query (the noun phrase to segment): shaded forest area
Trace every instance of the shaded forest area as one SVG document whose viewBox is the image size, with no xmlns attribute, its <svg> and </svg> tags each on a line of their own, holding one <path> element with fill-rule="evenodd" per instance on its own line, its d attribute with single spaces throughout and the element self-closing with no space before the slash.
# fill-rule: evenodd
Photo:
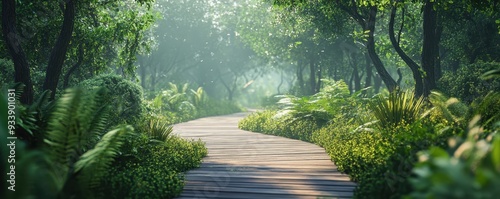
<svg viewBox="0 0 500 199">
<path fill-rule="evenodd" d="M 33 196 L 42 198 L 135 197 L 171 198 L 182 192 L 183 172 L 198 166 L 207 152 L 202 141 L 185 140 L 173 135 L 170 125 L 196 118 L 242 111 L 242 106 L 270 109 L 251 116 L 240 123 L 241 128 L 309 141 L 325 148 L 339 168 L 359 184 L 355 197 L 363 198 L 376 195 L 380 198 L 410 196 L 418 198 L 430 195 L 446 197 L 485 198 L 496 195 L 500 173 L 500 146 L 497 134 L 500 108 L 500 5 L 497 1 L 367 0 L 112 0 L 103 1 L 85 0 L 43 1 L 1 0 L 2 40 L 0 47 L 0 86 L 3 90 L 2 121 L 13 121 L 2 127 L 2 146 L 7 145 L 8 130 L 14 130 L 18 140 L 17 172 L 20 191 L 8 192 L 1 196 L 21 198 Z M 460 184 L 435 182 L 435 178 L 456 182 L 471 182 Z M 9 163 L 2 162 L 0 172 L 8 173 Z M 419 162 L 421 151 L 426 151 L 428 161 Z M 16 106 L 11 116 L 7 104 L 15 102 Z M 8 160 L 8 151 L 2 150 L 2 159 Z M 6 180 L 1 181 L 2 188 L 10 186 Z M 442 190 L 468 190 L 459 193 Z"/>
</svg>

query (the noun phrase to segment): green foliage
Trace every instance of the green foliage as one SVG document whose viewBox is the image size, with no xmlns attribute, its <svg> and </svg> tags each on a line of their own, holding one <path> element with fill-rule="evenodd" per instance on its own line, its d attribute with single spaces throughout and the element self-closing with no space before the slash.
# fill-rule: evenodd
<svg viewBox="0 0 500 199">
<path fill-rule="evenodd" d="M 277 113 L 276 111 L 269 111 L 257 112 L 252 114 L 239 122 L 238 126 L 242 129 L 251 131 L 258 132 L 301 140 L 306 141 L 311 141 L 312 132 L 320 127 L 315 121 L 306 119 L 300 120 L 293 120 L 289 117 L 276 117 Z"/>
<path fill-rule="evenodd" d="M 448 151 L 442 148 L 434 147 L 420 153 L 419 156 L 420 161 L 413 170 L 415 176 L 410 179 L 413 189 L 407 198 L 496 198 L 500 193 L 498 187 L 500 187 L 500 137 L 497 132 L 499 128 L 492 135 L 484 136 L 485 133 L 478 124 L 479 117 L 475 117 L 469 124 L 467 140 L 463 140 L 455 138 L 450 140 Z M 447 152 L 451 149 L 451 153 Z"/>
<path fill-rule="evenodd" d="M 96 92 L 86 93 L 81 89 L 68 89 L 58 101 L 55 108 L 51 115 L 45 142 L 48 144 L 47 153 L 50 153 L 53 158 L 54 164 L 60 166 L 61 173 L 68 173 L 70 169 L 77 159 L 81 155 L 86 151 L 94 146 L 106 127 L 107 115 L 108 111 L 106 106 L 102 106 L 102 89 Z"/>
<path fill-rule="evenodd" d="M 439 92 L 433 91 L 429 97 L 429 100 L 433 107 L 430 113 L 430 119 L 437 124 L 450 125 L 454 126 L 458 125 L 463 124 L 466 118 L 468 118 L 469 107 L 460 101 L 456 98 L 448 98 L 443 94 Z"/>
<path fill-rule="evenodd" d="M 134 130 L 129 126 L 125 126 L 120 128 L 113 130 L 105 134 L 94 147 L 83 154 L 74 165 L 74 172 L 78 174 L 78 178 L 80 186 L 85 190 L 89 190 L 96 189 L 102 179 L 106 174 L 110 168 L 112 163 L 117 155 L 122 144 L 123 144 L 127 134 Z M 92 192 L 86 193 L 88 197 Z"/>
<path fill-rule="evenodd" d="M 163 118 L 163 121 L 172 124 L 182 122 L 191 119 L 209 116 L 230 114 L 241 111 L 241 108 L 234 104 L 234 103 L 222 100 L 215 100 L 208 97 L 202 87 L 200 87 L 196 90 L 189 90 L 188 83 L 181 86 L 171 83 L 170 84 L 170 89 L 161 91 L 151 100 L 146 101 L 147 107 L 150 115 L 156 115 L 154 116 Z"/>
<path fill-rule="evenodd" d="M 99 89 L 104 88 L 106 92 L 102 93 L 103 103 L 113 107 L 113 111 L 110 112 L 109 121 L 109 125 L 112 126 L 125 123 L 134 124 L 143 111 L 142 100 L 143 93 L 141 87 L 136 84 L 117 75 L 103 75 L 79 83 L 81 87 L 89 89 Z"/>
<path fill-rule="evenodd" d="M 155 139 L 162 141 L 166 141 L 169 137 L 173 130 L 173 126 L 168 125 L 167 123 L 163 121 L 158 119 L 156 120 L 150 119 L 150 121 L 148 127 L 145 132 L 152 138 Z"/>
<path fill-rule="evenodd" d="M 322 125 L 326 123 L 335 117 L 353 117 L 349 114 L 356 114 L 351 111 L 351 107 L 362 104 L 356 95 L 351 96 L 347 85 L 342 81 L 323 80 L 324 86 L 318 93 L 310 97 L 304 97 L 300 98 L 293 96 L 286 96 L 277 103 L 282 106 L 282 110 L 277 114 L 282 115 L 291 115 L 291 119 L 310 119 Z"/>
<path fill-rule="evenodd" d="M 53 165 L 49 171 L 58 179 L 61 184 L 56 185 L 59 189 L 61 197 L 68 197 L 93 194 L 91 190 L 97 186 L 99 182 L 105 174 L 123 142 L 125 136 L 133 130 L 130 126 L 125 126 L 111 131 L 103 135 L 103 131 L 106 129 L 107 115 L 108 111 L 107 106 L 103 106 L 102 94 L 103 90 L 98 90 L 91 92 L 86 92 L 81 89 L 68 89 L 57 102 L 55 109 L 51 115 L 45 139 L 46 144 L 45 153 L 49 155 L 50 161 Z"/>
<path fill-rule="evenodd" d="M 203 157 L 207 155 L 207 150 L 202 141 L 190 141 L 171 135 L 172 127 L 160 117 L 141 118 L 142 123 L 134 124 L 140 127 L 140 134 L 132 134 L 133 128 L 129 126 L 122 126 L 105 133 L 110 107 L 104 103 L 106 95 L 105 89 L 98 89 L 87 91 L 80 88 L 69 89 L 57 100 L 54 109 L 51 113 L 45 137 L 45 144 L 42 151 L 26 151 L 22 145 L 17 146 L 16 163 L 16 172 L 22 172 L 15 177 L 20 188 L 14 193 L 7 196 L 17 198 L 33 197 L 54 198 L 58 197 L 65 198 L 173 198 L 181 193 L 184 183 L 183 173 L 188 170 L 199 166 Z"/>
<path fill-rule="evenodd" d="M 467 103 L 471 103 L 475 99 L 479 98 L 486 95 L 491 91 L 496 91 L 500 90 L 500 79 L 495 79 L 493 78 L 485 80 L 481 79 L 482 75 L 486 72 L 491 70 L 498 69 L 500 64 L 497 62 L 479 62 L 459 68 L 455 73 L 449 72 L 444 73 L 442 78 L 438 81 L 438 88 L 449 96 L 456 97 Z"/>
<path fill-rule="evenodd" d="M 104 198 L 173 198 L 181 193 L 184 183 L 184 172 L 190 169 L 198 167 L 203 157 L 207 155 L 207 150 L 202 141 L 189 141 L 176 136 L 170 135 L 168 139 L 160 142 L 151 140 L 151 138 L 145 131 L 144 134 L 139 135 L 128 141 L 123 153 L 119 158 L 120 161 L 116 161 L 104 181 L 103 180 L 100 188 Z"/>
<path fill-rule="evenodd" d="M 12 78 L 14 75 L 14 65 L 12 61 L 8 59 L 2 58 L 0 56 L 0 66 L 3 66 L 1 67 L 0 68 L 0 88 L 2 84 L 3 85 L 14 83 L 12 80 Z"/>
<path fill-rule="evenodd" d="M 309 118 L 318 116 L 303 117 L 303 114 L 279 114 L 283 112 L 268 110 L 252 114 L 240 121 L 238 128 L 307 141 L 317 144 L 325 149 L 339 170 L 348 174 L 358 185 L 355 192 L 355 198 L 398 198 L 412 190 L 407 178 L 411 175 L 411 171 L 417 159 L 417 153 L 431 146 L 445 146 L 447 138 L 462 133 L 458 126 L 468 109 L 465 105 L 436 93 L 430 100 L 434 106 L 428 111 L 431 117 L 421 117 L 424 106 L 422 99 L 414 98 L 412 93 L 391 94 L 386 98 L 379 97 L 369 104 L 374 107 L 377 102 L 383 105 L 372 111 L 362 108 L 364 100 L 358 96 L 343 96 L 348 103 L 331 103 L 323 106 L 335 106 L 323 108 L 326 110 L 330 109 L 339 115 L 334 115 L 325 123 L 318 123 Z M 373 122 L 365 123 L 373 120 L 369 115 L 376 115 L 376 111 L 382 112 L 383 118 L 387 124 L 381 127 L 380 123 Z M 328 100 L 336 99 L 320 92 L 317 96 L 326 96 Z M 321 97 L 316 97 L 316 101 L 306 101 L 310 103 L 315 103 L 322 100 Z M 316 114 L 306 108 L 298 110 L 306 110 L 310 114 Z M 451 121 L 439 123 L 448 119 Z M 347 114 L 340 110 L 346 110 Z M 293 109 L 287 111 L 297 111 Z"/>
<path fill-rule="evenodd" d="M 369 103 L 369 107 L 374 115 L 379 121 L 378 124 L 383 128 L 391 128 L 395 127 L 399 125 L 410 124 L 418 120 L 420 117 L 422 109 L 424 108 L 423 97 L 416 98 L 413 93 L 409 92 L 400 92 L 397 91 L 390 93 L 388 97 L 386 98 L 380 95 L 373 100 L 373 101 Z"/>
<path fill-rule="evenodd" d="M 479 115 L 482 117 L 481 118 L 480 122 L 482 126 L 489 129 L 493 128 L 493 124 L 498 121 L 500 121 L 500 93 L 498 92 L 491 92 L 486 95 L 486 96 L 478 98 L 479 99 L 474 100 L 472 104 L 471 103 L 471 108 L 473 111 L 473 115 Z"/>
</svg>

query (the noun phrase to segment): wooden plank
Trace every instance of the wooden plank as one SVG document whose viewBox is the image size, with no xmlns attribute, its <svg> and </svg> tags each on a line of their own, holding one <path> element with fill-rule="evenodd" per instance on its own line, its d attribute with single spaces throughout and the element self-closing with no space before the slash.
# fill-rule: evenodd
<svg viewBox="0 0 500 199">
<path fill-rule="evenodd" d="M 203 161 L 202 167 L 186 172 L 186 185 L 183 192 L 179 198 L 229 198 L 233 199 L 276 198 L 319 198 L 329 196 L 333 198 L 351 198 L 356 184 L 350 181 L 347 175 L 339 173 L 336 167 L 322 148 L 310 143 L 269 135 L 239 130 L 237 126 L 238 121 L 246 115 L 245 113 L 224 116 L 204 118 L 180 124 L 174 126 L 174 133 L 186 138 L 196 140 L 200 139 L 206 144 L 209 154 Z"/>
</svg>

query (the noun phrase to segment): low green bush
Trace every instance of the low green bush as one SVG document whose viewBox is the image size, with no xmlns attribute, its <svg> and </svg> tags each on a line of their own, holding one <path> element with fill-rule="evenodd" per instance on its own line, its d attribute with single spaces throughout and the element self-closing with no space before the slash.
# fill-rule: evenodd
<svg viewBox="0 0 500 199">
<path fill-rule="evenodd" d="M 207 155 L 207 150 L 202 141 L 189 141 L 176 136 L 170 136 L 165 141 L 151 140 L 152 137 L 142 134 L 129 140 L 124 149 L 123 153 L 114 164 L 104 181 L 101 182 L 100 191 L 103 198 L 172 198 L 179 195 L 182 191 L 184 184 L 184 172 L 190 169 L 197 168 L 201 163 L 202 158 Z"/>
<path fill-rule="evenodd" d="M 471 108 L 473 111 L 473 115 L 480 115 L 481 117 L 480 122 L 483 127 L 490 129 L 492 128 L 494 123 L 498 121 L 500 121 L 500 92 L 490 92 L 485 96 L 477 99 L 471 104 Z"/>
<path fill-rule="evenodd" d="M 493 78 L 485 80 L 481 79 L 484 73 L 496 69 L 500 68 L 500 63 L 496 62 L 478 62 L 462 67 L 455 72 L 448 72 L 444 73 L 442 77 L 438 82 L 438 88 L 449 96 L 456 97 L 468 104 L 476 99 L 486 95 L 489 91 L 496 91 L 500 90 L 500 79 L 496 78 L 497 79 Z"/>
<path fill-rule="evenodd" d="M 263 133 L 295 139 L 311 142 L 312 133 L 315 130 L 320 128 L 316 121 L 304 119 L 305 120 L 291 120 L 289 116 L 281 116 L 275 111 L 269 111 L 257 112 L 250 115 L 246 118 L 240 121 L 238 125 L 240 129 Z"/>
<path fill-rule="evenodd" d="M 109 126 L 112 126 L 125 123 L 130 124 L 135 124 L 140 117 L 143 111 L 143 103 L 142 105 L 143 93 L 142 88 L 138 85 L 117 75 L 103 75 L 91 79 L 85 80 L 78 85 L 87 89 L 99 89 L 104 88 L 106 92 L 101 96 L 106 100 L 102 103 L 109 105 L 113 109 L 110 113 L 109 122 Z"/>
</svg>

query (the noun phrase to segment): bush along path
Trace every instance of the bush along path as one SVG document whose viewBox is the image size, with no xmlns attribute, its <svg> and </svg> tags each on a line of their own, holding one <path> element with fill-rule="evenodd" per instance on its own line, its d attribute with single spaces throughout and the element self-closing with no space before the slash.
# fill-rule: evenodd
<svg viewBox="0 0 500 199">
<path fill-rule="evenodd" d="M 174 133 L 186 138 L 200 139 L 205 142 L 208 152 L 208 156 L 204 158 L 201 167 L 187 172 L 186 177 L 186 184 L 179 198 L 286 198 L 322 198 L 326 197 L 343 198 L 351 198 L 356 184 L 350 181 L 348 176 L 338 172 L 335 165 L 326 154 L 324 149 L 313 144 L 281 137 L 245 131 L 238 129 L 238 121 L 247 115 L 245 112 L 231 115 L 205 118 L 174 125 Z"/>
</svg>

